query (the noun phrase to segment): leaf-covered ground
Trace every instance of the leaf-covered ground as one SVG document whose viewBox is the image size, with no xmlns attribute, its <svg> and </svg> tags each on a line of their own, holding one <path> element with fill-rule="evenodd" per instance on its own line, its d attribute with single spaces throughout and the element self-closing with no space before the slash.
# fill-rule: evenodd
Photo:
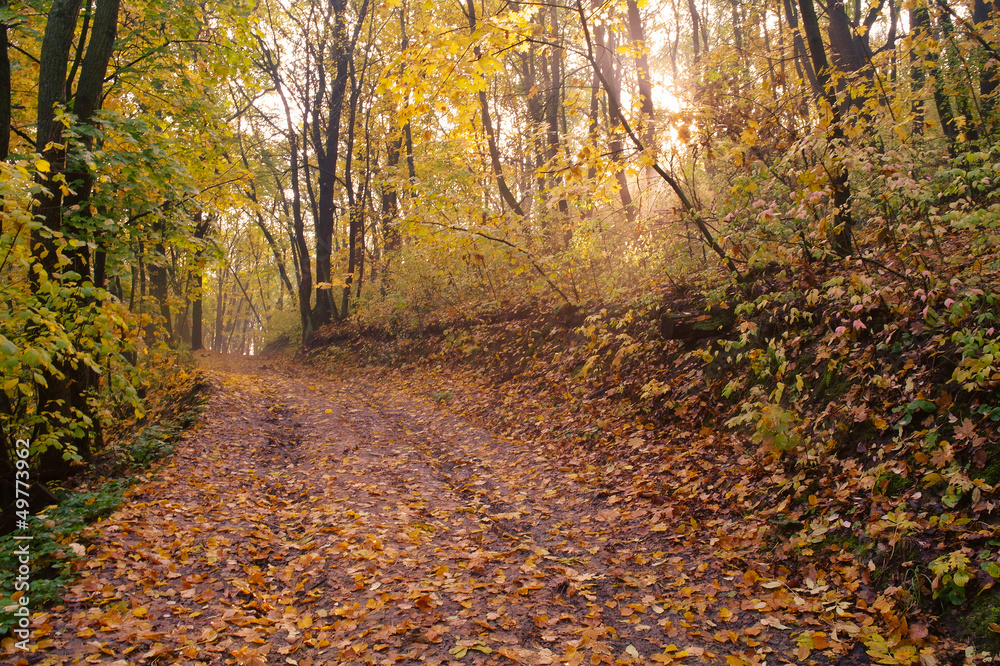
<svg viewBox="0 0 1000 666">
<path fill-rule="evenodd" d="M 12 663 L 451 664 L 870 663 L 861 644 L 879 640 L 930 657 L 944 646 L 931 630 L 897 617 L 890 597 L 864 602 L 865 573 L 848 561 L 791 571 L 760 556 L 760 539 L 776 530 L 741 501 L 743 469 L 731 444 L 710 433 L 683 433 L 698 444 L 671 461 L 646 449 L 650 433 L 638 426 L 619 462 L 630 474 L 605 474 L 543 436 L 528 440 L 487 433 L 456 412 L 466 401 L 497 401 L 471 374 L 444 378 L 392 371 L 333 380 L 285 359 L 203 358 L 213 395 L 199 425 L 185 435 L 174 458 L 134 489 L 121 510 L 94 526 L 78 578 L 62 604 L 35 618 L 37 652 L 7 654 Z M 508 421 L 545 419 L 536 406 L 509 401 Z M 660 493 L 649 492 L 641 481 L 654 472 L 665 479 Z M 429 395 L 426 387 L 444 384 L 463 394 L 454 402 L 451 388 Z"/>
</svg>

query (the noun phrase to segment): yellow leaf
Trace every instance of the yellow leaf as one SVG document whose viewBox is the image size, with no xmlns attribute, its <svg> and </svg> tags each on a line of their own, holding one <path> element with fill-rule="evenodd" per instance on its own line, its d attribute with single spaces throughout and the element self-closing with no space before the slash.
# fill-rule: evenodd
<svg viewBox="0 0 1000 666">
<path fill-rule="evenodd" d="M 51 164 L 47 161 L 43 159 L 38 159 L 35 164 L 37 171 L 44 173 L 48 173 L 51 169 Z"/>
</svg>

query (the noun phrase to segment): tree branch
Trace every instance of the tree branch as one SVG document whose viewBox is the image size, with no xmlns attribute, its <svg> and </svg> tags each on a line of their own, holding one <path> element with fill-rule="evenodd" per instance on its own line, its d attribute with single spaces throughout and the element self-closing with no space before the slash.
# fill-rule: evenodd
<svg viewBox="0 0 1000 666">
<path fill-rule="evenodd" d="M 529 251 L 505 239 L 482 232 L 470 229 L 467 229 L 457 225 L 440 223 L 431 221 L 419 220 L 418 223 L 464 233 L 482 238 L 489 241 L 503 245 L 523 254 L 532 266 L 541 276 L 549 286 L 555 292 L 569 305 L 575 307 L 575 305 L 558 286 L 554 284 L 544 270 L 537 262 Z M 444 216 L 439 210 L 438 213 Z"/>
</svg>

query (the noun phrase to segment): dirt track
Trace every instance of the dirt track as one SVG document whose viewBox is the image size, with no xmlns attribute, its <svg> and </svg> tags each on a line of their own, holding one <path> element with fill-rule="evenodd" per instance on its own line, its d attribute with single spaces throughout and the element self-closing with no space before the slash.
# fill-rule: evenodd
<svg viewBox="0 0 1000 666">
<path fill-rule="evenodd" d="M 802 650 L 789 635 L 815 630 L 835 597 L 814 580 L 800 590 L 756 572 L 741 554 L 757 526 L 718 518 L 701 527 L 694 518 L 675 514 L 669 503 L 639 501 L 591 484 L 539 442 L 518 442 L 491 436 L 450 412 L 448 406 L 360 378 L 342 383 L 274 361 L 212 358 L 206 364 L 213 395 L 199 426 L 187 433 L 167 465 L 134 491 L 121 510 L 104 521 L 64 605 L 40 619 L 39 651 L 23 663 L 462 664 L 794 663 L 836 663 L 850 647 L 845 637 L 828 636 L 812 650 Z"/>
</svg>

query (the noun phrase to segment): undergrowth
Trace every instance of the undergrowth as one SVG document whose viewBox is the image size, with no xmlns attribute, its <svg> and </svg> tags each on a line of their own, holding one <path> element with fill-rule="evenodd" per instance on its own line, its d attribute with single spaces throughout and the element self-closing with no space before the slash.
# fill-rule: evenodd
<svg viewBox="0 0 1000 666">
<path fill-rule="evenodd" d="M 27 528 L 0 536 L 0 570 L 12 573 L 0 581 L 0 607 L 5 611 L 0 618 L 0 636 L 8 635 L 19 619 L 14 613 L 23 594 L 30 597 L 29 607 L 34 612 L 61 602 L 63 589 L 73 580 L 73 563 L 86 556 L 90 542 L 96 534 L 87 528 L 115 512 L 128 497 L 131 487 L 163 458 L 173 453 L 176 439 L 182 431 L 193 424 L 202 410 L 205 385 L 200 377 L 177 366 L 178 358 L 167 357 L 157 359 L 159 367 L 147 374 L 145 383 L 150 399 L 145 402 L 142 417 L 120 424 L 107 448 L 92 462 L 88 472 L 70 481 L 74 485 L 51 488 L 57 502 L 31 515 Z M 25 544 L 30 556 L 30 589 L 16 589 L 17 578 L 12 574 L 18 571 Z"/>
<path fill-rule="evenodd" d="M 958 157 L 934 174 L 907 173 L 901 165 L 883 169 L 891 197 L 879 205 L 892 211 L 894 226 L 881 217 L 856 230 L 857 251 L 847 259 L 820 252 L 767 253 L 760 245 L 736 278 L 704 267 L 636 283 L 612 297 L 567 304 L 531 296 L 425 317 L 421 326 L 401 327 L 372 313 L 326 334 L 312 356 L 332 360 L 334 366 L 415 364 L 439 379 L 426 393 L 510 436 L 549 443 L 574 454 L 580 478 L 665 506 L 684 505 L 700 520 L 729 514 L 758 524 L 758 556 L 791 578 L 826 579 L 851 592 L 853 608 L 876 612 L 880 629 L 871 630 L 831 615 L 831 627 L 861 642 L 878 664 L 929 662 L 928 627 L 967 643 L 959 659 L 972 662 L 997 652 L 1000 623 L 992 609 L 1000 580 L 1000 461 L 1000 398 L 1000 252 L 996 240 L 998 146 Z M 446 380 L 448 373 L 472 372 L 492 388 L 492 402 L 483 406 L 463 396 L 463 386 Z M 858 210 L 875 204 L 859 196 Z"/>
</svg>

